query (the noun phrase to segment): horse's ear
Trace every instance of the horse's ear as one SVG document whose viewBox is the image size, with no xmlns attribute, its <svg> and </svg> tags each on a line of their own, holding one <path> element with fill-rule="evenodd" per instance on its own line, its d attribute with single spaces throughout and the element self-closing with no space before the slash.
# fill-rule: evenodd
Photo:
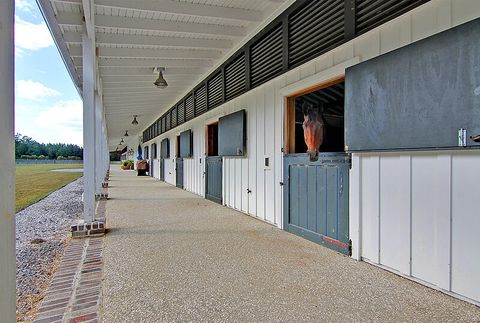
<svg viewBox="0 0 480 323">
<path fill-rule="evenodd" d="M 303 101 L 302 106 L 302 111 L 304 115 L 308 115 L 312 107 L 311 104 L 306 101 Z"/>
</svg>

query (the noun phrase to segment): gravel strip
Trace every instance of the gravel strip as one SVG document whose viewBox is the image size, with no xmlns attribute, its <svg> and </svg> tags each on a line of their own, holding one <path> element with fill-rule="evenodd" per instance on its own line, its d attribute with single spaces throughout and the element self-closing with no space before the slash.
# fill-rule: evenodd
<svg viewBox="0 0 480 323">
<path fill-rule="evenodd" d="M 83 209 L 81 198 L 83 190 L 83 178 L 81 178 L 52 193 L 42 200 L 30 206 L 16 214 L 16 244 L 17 284 L 17 321 L 29 321 L 33 320 L 35 313 L 43 298 L 55 271 L 59 260 L 62 256 L 69 239 L 68 234 L 70 225 L 81 216 Z"/>
</svg>

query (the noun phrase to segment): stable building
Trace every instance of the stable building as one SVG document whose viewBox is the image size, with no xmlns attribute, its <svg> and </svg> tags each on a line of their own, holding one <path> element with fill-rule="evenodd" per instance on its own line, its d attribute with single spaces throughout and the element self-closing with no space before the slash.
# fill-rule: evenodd
<svg viewBox="0 0 480 323">
<path fill-rule="evenodd" d="M 72 78 L 83 96 L 85 110 L 86 194 L 90 206 L 105 165 L 105 150 L 126 149 L 127 158 L 140 156 L 149 162 L 151 176 L 362 261 L 367 262 L 475 304 L 480 304 L 480 259 L 478 255 L 480 220 L 477 188 L 480 178 L 480 7 L 478 0 L 349 0 L 185 1 L 43 0 L 38 1 Z M 86 222 L 94 219 L 93 211 L 86 207 Z M 306 130 L 315 132 L 313 140 Z M 133 117 L 139 124 L 132 127 Z M 316 128 L 309 128 L 313 119 Z"/>
</svg>

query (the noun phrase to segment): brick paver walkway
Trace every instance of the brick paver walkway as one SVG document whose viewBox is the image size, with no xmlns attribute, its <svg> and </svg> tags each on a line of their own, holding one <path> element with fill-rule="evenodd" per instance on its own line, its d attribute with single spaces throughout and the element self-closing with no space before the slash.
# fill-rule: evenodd
<svg viewBox="0 0 480 323">
<path fill-rule="evenodd" d="M 59 322 L 87 322 L 91 323 L 100 321 L 101 288 L 101 284 L 103 276 L 103 238 L 88 238 L 84 239 L 74 239 L 67 248 L 64 257 L 38 312 L 35 323 Z"/>
</svg>

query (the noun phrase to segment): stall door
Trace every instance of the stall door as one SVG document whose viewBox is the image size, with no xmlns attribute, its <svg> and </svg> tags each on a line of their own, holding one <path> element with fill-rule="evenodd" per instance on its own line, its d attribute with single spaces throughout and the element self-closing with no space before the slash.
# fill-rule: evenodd
<svg viewBox="0 0 480 323">
<path fill-rule="evenodd" d="M 345 254 L 351 254 L 349 235 L 348 201 L 349 185 L 349 175 L 350 157 L 343 153 L 322 153 L 317 161 L 310 161 L 307 154 L 300 154 L 286 155 L 284 165 L 285 202 L 284 229 L 305 238 L 324 245 Z"/>
<path fill-rule="evenodd" d="M 184 188 L 183 181 L 183 158 L 176 158 L 176 186 L 183 189 Z"/>
<path fill-rule="evenodd" d="M 206 191 L 205 195 L 206 199 L 208 199 L 217 203 L 222 204 L 222 157 L 216 156 L 210 156 L 206 158 Z"/>
<path fill-rule="evenodd" d="M 166 159 L 162 158 L 159 160 L 160 170 L 160 179 L 161 181 L 165 181 L 165 160 Z"/>
<path fill-rule="evenodd" d="M 150 176 L 153 177 L 154 177 L 154 161 L 153 157 L 150 161 Z"/>
</svg>

